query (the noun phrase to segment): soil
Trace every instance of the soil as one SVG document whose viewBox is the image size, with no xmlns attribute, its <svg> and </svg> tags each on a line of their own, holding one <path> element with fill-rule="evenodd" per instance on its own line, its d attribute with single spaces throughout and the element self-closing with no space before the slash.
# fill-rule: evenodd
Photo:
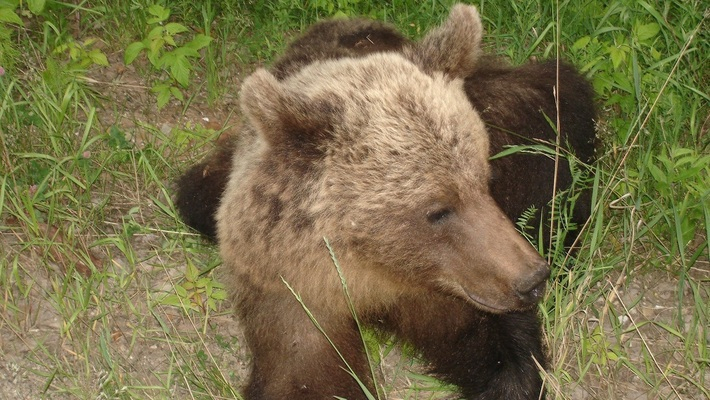
<svg viewBox="0 0 710 400">
<path fill-rule="evenodd" d="M 9 266 L 18 265 L 17 280 L 27 285 L 4 291 L 10 296 L 2 303 L 16 307 L 2 310 L 0 333 L 0 399 L 68 398 L 231 398 L 235 395 L 217 384 L 200 381 L 203 376 L 220 376 L 234 388 L 239 388 L 248 374 L 249 354 L 243 346 L 239 322 L 232 317 L 228 300 L 207 317 L 156 302 L 162 294 L 170 294 L 184 275 L 187 261 L 203 267 L 214 260 L 216 251 L 194 234 L 183 232 L 167 232 L 156 225 L 162 213 L 151 199 L 164 196 L 154 187 L 150 193 L 140 193 L 141 186 L 126 187 L 127 182 L 113 182 L 96 200 L 105 203 L 107 219 L 99 230 L 109 237 L 122 235 L 128 214 L 142 229 L 130 238 L 130 250 L 120 249 L 109 240 L 101 245 L 87 246 L 100 238 L 92 236 L 76 237 L 47 228 L 47 241 L 73 237 L 66 245 L 77 246 L 76 259 L 50 255 L 42 246 L 22 246 L 26 239 L 20 229 L 1 232 L 0 249 Z M 612 360 L 590 367 L 603 370 L 578 384 L 561 384 L 560 399 L 602 399 L 701 398 L 701 391 L 678 378 L 684 374 L 705 374 L 704 382 L 710 382 L 709 371 L 685 371 L 681 340 L 676 332 L 668 332 L 678 317 L 691 327 L 695 295 L 708 296 L 707 286 L 697 294 L 670 274 L 658 271 L 636 275 L 631 279 L 614 277 L 601 284 L 607 288 L 586 309 L 604 310 L 621 324 L 641 327 L 618 337 L 605 337 L 612 347 L 623 347 L 632 365 L 652 349 L 658 370 L 679 369 L 657 391 Z M 186 109 L 175 102 L 158 111 L 148 85 L 133 66 L 124 66 L 118 54 L 111 55 L 111 66 L 91 71 L 92 86 L 111 104 L 98 112 L 101 127 L 118 126 L 138 148 L 147 142 L 155 144 L 154 132 L 145 127 L 157 127 L 168 139 L 173 129 L 199 126 L 215 130 L 236 124 L 237 89 L 247 70 L 234 73 L 227 85 L 235 89 L 221 97 L 216 105 L 209 106 L 204 93 L 199 93 Z M 396 348 L 384 355 L 380 372 L 390 399 L 430 399 L 453 398 L 450 393 L 426 390 L 429 381 L 419 375 L 424 369 Z M 77 275 L 88 260 L 80 256 L 82 243 L 92 260 L 113 277 L 100 286 L 101 292 L 76 300 L 65 309 L 72 310 L 85 301 L 85 311 L 79 317 L 59 314 L 56 306 L 57 292 L 71 275 L 67 275 L 67 265 L 72 264 Z M 168 235 L 184 235 L 187 245 L 203 246 L 194 259 L 187 260 L 184 249 L 166 247 Z M 691 273 L 704 286 L 710 279 L 710 264 L 701 260 Z M 205 150 L 195 149 L 175 160 L 177 170 L 203 155 Z M 593 329 L 600 321 L 598 314 L 581 312 L 577 323 Z M 579 368 L 570 361 L 566 373 L 573 377 L 580 375 Z M 708 344 L 708 336 L 697 338 L 699 346 Z M 125 387 L 122 383 L 141 384 L 143 388 Z M 612 331 L 606 324 L 602 324 L 603 333 Z M 411 384 L 425 387 L 420 390 L 411 390 Z M 684 296 L 680 308 L 677 301 L 682 292 Z"/>
</svg>

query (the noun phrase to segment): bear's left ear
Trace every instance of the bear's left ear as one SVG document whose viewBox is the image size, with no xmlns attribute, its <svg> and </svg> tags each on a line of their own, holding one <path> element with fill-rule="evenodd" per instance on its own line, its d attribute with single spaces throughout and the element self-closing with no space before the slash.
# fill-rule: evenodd
<svg viewBox="0 0 710 400">
<path fill-rule="evenodd" d="M 274 76 L 264 69 L 259 69 L 245 79 L 241 87 L 240 100 L 241 109 L 244 115 L 252 126 L 260 133 L 272 131 L 275 129 L 281 130 L 279 114 L 281 107 L 281 95 L 282 89 L 280 84 Z"/>
<path fill-rule="evenodd" d="M 296 93 L 274 77 L 271 73 L 264 69 L 258 69 L 242 83 L 240 102 L 242 111 L 247 120 L 268 143 L 273 146 L 286 146 L 297 147 L 300 152 L 307 149 L 315 150 L 322 139 L 330 134 L 330 127 L 337 110 L 337 105 L 324 99 L 318 100 L 311 99 L 301 93 Z"/>
<path fill-rule="evenodd" d="M 415 43 L 404 50 L 406 56 L 426 72 L 430 73 L 437 71 L 443 72 L 447 75 L 458 78 L 464 78 L 473 70 L 481 54 L 481 40 L 483 33 L 483 29 L 480 16 L 475 6 L 457 4 L 452 9 L 447 20 L 440 26 L 431 31 L 423 38 L 419 42 Z"/>
</svg>

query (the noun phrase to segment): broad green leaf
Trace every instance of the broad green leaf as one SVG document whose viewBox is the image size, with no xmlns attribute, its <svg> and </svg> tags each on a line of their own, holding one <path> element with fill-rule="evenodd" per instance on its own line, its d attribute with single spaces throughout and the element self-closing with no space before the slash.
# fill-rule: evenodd
<svg viewBox="0 0 710 400">
<path fill-rule="evenodd" d="M 216 300 L 225 300 L 227 297 L 227 291 L 220 289 L 215 289 L 210 297 Z"/>
<path fill-rule="evenodd" d="M 185 46 L 177 48 L 173 51 L 176 55 L 184 57 L 199 57 L 199 53 L 194 49 Z"/>
<path fill-rule="evenodd" d="M 195 36 L 195 38 L 184 46 L 194 50 L 198 50 L 209 45 L 213 39 L 212 37 L 203 34 L 199 34 Z"/>
<path fill-rule="evenodd" d="M 613 79 L 612 80 L 614 86 L 627 92 L 628 93 L 633 93 L 633 85 L 631 80 L 629 76 L 624 72 L 615 72 L 611 74 Z"/>
<path fill-rule="evenodd" d="M 640 42 L 644 42 L 649 40 L 655 37 L 660 31 L 660 25 L 656 23 L 651 23 L 647 24 L 641 24 L 635 26 L 636 35 L 639 41 Z"/>
<path fill-rule="evenodd" d="M 184 298 L 188 296 L 188 293 L 186 289 L 180 285 L 176 285 L 175 288 L 175 290 L 178 296 Z"/>
<path fill-rule="evenodd" d="M 151 55 L 151 57 L 155 57 L 159 54 L 165 43 L 165 42 L 162 38 L 158 38 L 156 39 L 151 41 L 149 46 Z"/>
<path fill-rule="evenodd" d="M 28 8 L 33 14 L 38 15 L 44 10 L 45 4 L 45 0 L 28 0 L 27 2 Z"/>
<path fill-rule="evenodd" d="M 23 23 L 21 19 L 12 9 L 6 8 L 0 8 L 0 22 L 16 24 L 17 25 L 23 25 Z"/>
<path fill-rule="evenodd" d="M 170 65 L 170 71 L 171 75 L 181 86 L 186 87 L 189 85 L 189 77 L 191 66 L 187 58 L 183 57 L 176 57 L 175 62 Z"/>
<path fill-rule="evenodd" d="M 163 26 L 158 25 L 151 29 L 147 36 L 147 39 L 151 41 L 164 37 L 163 36 L 164 29 Z"/>
<path fill-rule="evenodd" d="M 172 294 L 166 296 L 159 300 L 161 304 L 172 306 L 181 306 L 181 299 L 178 295 Z"/>
<path fill-rule="evenodd" d="M 157 94 L 157 104 L 159 109 L 163 107 L 167 104 L 170 99 L 171 95 L 170 87 L 164 84 L 160 84 L 154 86 L 150 91 Z M 176 288 L 180 286 L 176 286 Z"/>
<path fill-rule="evenodd" d="M 154 65 L 158 68 L 165 69 L 166 69 L 176 62 L 176 58 L 175 52 L 166 52 L 158 59 Z"/>
<path fill-rule="evenodd" d="M 102 52 L 99 50 L 95 49 L 88 53 L 89 57 L 94 64 L 104 66 L 108 66 L 109 64 L 106 55 Z"/>
<path fill-rule="evenodd" d="M 598 74 L 593 77 L 592 82 L 595 92 L 600 93 L 606 93 L 611 90 L 613 86 L 611 81 L 606 74 Z"/>
<path fill-rule="evenodd" d="M 188 31 L 188 28 L 181 24 L 172 22 L 165 25 L 165 29 L 168 34 L 173 35 L 184 32 Z"/>
<path fill-rule="evenodd" d="M 13 10 L 18 7 L 19 4 L 19 0 L 0 0 L 0 8 L 6 8 L 13 9 Z"/>
<path fill-rule="evenodd" d="M 654 48 L 651 48 L 651 54 L 652 58 L 656 61 L 660 60 L 660 59 L 662 55 L 659 51 Z"/>
<path fill-rule="evenodd" d="M 163 38 L 167 44 L 168 44 L 173 47 L 177 47 L 177 45 L 172 35 L 164 35 Z"/>
<path fill-rule="evenodd" d="M 179 100 L 179 101 L 184 102 L 184 97 L 182 93 L 177 87 L 171 86 L 170 88 L 170 92 L 172 95 L 174 97 Z"/>
<path fill-rule="evenodd" d="M 164 21 L 169 18 L 170 14 L 170 10 L 156 4 L 154 4 L 147 9 L 150 14 L 155 16 L 155 18 L 148 19 L 147 23 L 150 24 L 158 23 Z"/>
<path fill-rule="evenodd" d="M 131 64 L 142 50 L 146 47 L 142 42 L 134 42 L 127 47 L 124 54 L 124 63 L 127 65 Z"/>
<path fill-rule="evenodd" d="M 618 69 L 619 67 L 624 61 L 626 57 L 626 52 L 621 47 L 613 46 L 609 46 L 607 49 L 610 55 L 614 68 Z"/>
<path fill-rule="evenodd" d="M 586 47 L 590 42 L 592 37 L 588 36 L 584 36 L 576 41 L 575 42 L 572 47 L 573 50 L 579 50 Z"/>
</svg>

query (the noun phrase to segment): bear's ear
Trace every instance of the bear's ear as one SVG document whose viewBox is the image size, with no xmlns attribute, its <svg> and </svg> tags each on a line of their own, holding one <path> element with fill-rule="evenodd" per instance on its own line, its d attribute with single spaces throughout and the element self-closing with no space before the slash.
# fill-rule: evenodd
<svg viewBox="0 0 710 400">
<path fill-rule="evenodd" d="M 332 122 L 337 110 L 336 102 L 328 101 L 324 99 L 311 99 L 301 93 L 296 93 L 277 79 L 271 73 L 264 69 L 259 69 L 246 79 L 242 84 L 240 101 L 242 112 L 252 126 L 273 146 L 287 146 L 296 147 L 301 151 L 308 149 L 315 150 L 322 139 L 330 134 Z"/>
<path fill-rule="evenodd" d="M 475 6 L 457 4 L 452 8 L 448 18 L 442 25 L 429 32 L 426 36 L 405 51 L 411 60 L 425 71 L 431 73 L 439 70 L 452 77 L 461 78 L 468 76 L 477 63 L 481 53 L 480 47 L 483 30 L 480 16 Z"/>
<path fill-rule="evenodd" d="M 252 126 L 259 132 L 269 132 L 275 129 L 280 129 L 280 119 L 279 115 L 282 107 L 281 94 L 283 90 L 280 84 L 274 76 L 264 69 L 259 69 L 245 79 L 241 88 L 240 99 L 240 103 L 243 114 Z"/>
</svg>

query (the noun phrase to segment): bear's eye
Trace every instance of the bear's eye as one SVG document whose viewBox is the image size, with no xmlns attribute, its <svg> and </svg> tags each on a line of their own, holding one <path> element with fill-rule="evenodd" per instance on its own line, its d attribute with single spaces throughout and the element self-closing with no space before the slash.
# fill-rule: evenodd
<svg viewBox="0 0 710 400">
<path fill-rule="evenodd" d="M 427 220 L 432 224 L 438 224 L 443 222 L 453 213 L 453 209 L 445 207 L 427 213 Z"/>
</svg>

